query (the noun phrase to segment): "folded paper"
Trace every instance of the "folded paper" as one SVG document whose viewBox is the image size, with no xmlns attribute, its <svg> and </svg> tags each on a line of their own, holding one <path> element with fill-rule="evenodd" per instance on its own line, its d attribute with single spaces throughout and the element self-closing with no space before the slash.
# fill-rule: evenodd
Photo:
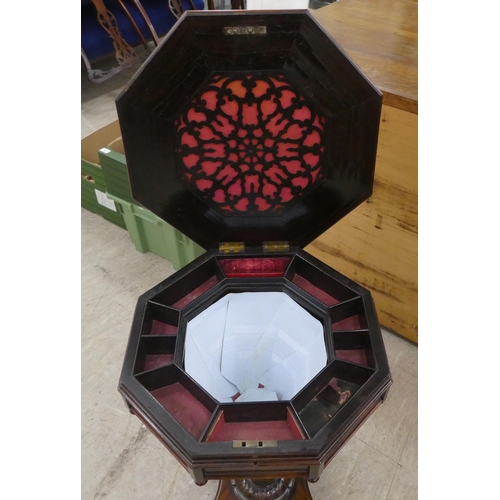
<svg viewBox="0 0 500 500">
<path fill-rule="evenodd" d="M 322 324 L 283 292 L 247 292 L 227 294 L 188 323 L 186 335 L 185 369 L 207 391 L 220 402 L 232 402 L 289 400 L 316 375 L 326 364 L 327 358 Z"/>
</svg>

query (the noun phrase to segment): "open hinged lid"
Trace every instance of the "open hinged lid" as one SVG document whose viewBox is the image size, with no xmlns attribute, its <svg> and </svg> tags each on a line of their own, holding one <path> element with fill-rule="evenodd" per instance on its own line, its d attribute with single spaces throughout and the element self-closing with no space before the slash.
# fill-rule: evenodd
<svg viewBox="0 0 500 500">
<path fill-rule="evenodd" d="M 265 241 L 284 241 L 303 248 L 371 195 L 372 189 L 382 96 L 327 33 L 320 27 L 308 11 L 240 11 L 198 12 L 190 11 L 185 13 L 116 100 L 133 196 L 140 203 L 205 248 L 214 248 L 225 242 L 242 242 L 247 246 L 261 247 Z"/>
</svg>

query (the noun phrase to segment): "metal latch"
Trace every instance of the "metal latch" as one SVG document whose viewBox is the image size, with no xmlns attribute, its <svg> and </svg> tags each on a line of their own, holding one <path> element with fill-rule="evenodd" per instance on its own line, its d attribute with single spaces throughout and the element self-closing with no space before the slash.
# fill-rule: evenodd
<svg viewBox="0 0 500 500">
<path fill-rule="evenodd" d="M 288 242 L 286 241 L 264 241 L 263 246 L 264 252 L 283 252 L 288 251 L 290 247 Z"/>
<path fill-rule="evenodd" d="M 274 447 L 278 447 L 278 441 L 272 440 L 264 440 L 260 441 L 256 440 L 248 440 L 246 441 L 233 441 L 233 448 L 255 448 Z"/>
<path fill-rule="evenodd" d="M 245 244 L 242 242 L 221 242 L 223 243 L 219 243 L 219 252 L 224 253 L 240 253 L 244 252 L 245 248 Z"/>
</svg>

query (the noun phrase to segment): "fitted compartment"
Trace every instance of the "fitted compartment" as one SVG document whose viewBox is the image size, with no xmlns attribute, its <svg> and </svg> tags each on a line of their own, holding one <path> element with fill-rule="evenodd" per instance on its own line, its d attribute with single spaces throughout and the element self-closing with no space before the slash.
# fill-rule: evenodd
<svg viewBox="0 0 500 500">
<path fill-rule="evenodd" d="M 222 406 L 203 441 L 211 442 L 246 441 L 262 441 L 271 440 L 275 441 L 294 440 L 300 440 L 305 438 L 305 434 L 295 417 L 290 407 L 282 403 L 242 403 Z"/>
<path fill-rule="evenodd" d="M 376 368 L 376 364 L 370 337 L 368 331 L 348 331 L 344 332 L 333 332 L 333 343 L 336 358 L 353 363 L 372 368 Z"/>
<path fill-rule="evenodd" d="M 328 366 L 307 386 L 292 400 L 292 404 L 310 438 L 314 437 L 323 427 L 331 421 L 334 417 L 355 394 L 364 383 L 370 378 L 374 371 L 370 369 L 335 360 Z"/>
<path fill-rule="evenodd" d="M 169 307 L 151 302 L 147 303 L 141 334 L 143 336 L 151 335 L 156 336 L 174 336 L 178 334 L 179 316 L 179 311 Z"/>
<path fill-rule="evenodd" d="M 143 336 L 140 341 L 134 371 L 135 374 L 155 369 L 167 365 L 173 364 L 176 342 L 177 340 L 176 336 Z"/>
<path fill-rule="evenodd" d="M 174 365 L 169 365 L 137 375 L 137 379 L 169 414 L 197 440 L 201 437 L 216 407 L 217 403 L 182 371 Z"/>
<path fill-rule="evenodd" d="M 200 265 L 189 273 L 181 277 L 167 289 L 152 298 L 153 302 L 169 306 L 178 309 L 182 309 L 209 290 L 224 278 L 222 271 L 215 258 L 212 258 Z"/>
<path fill-rule="evenodd" d="M 357 297 L 357 294 L 327 274 L 312 265 L 300 257 L 295 256 L 285 276 L 289 280 L 327 306 L 331 306 Z"/>
<path fill-rule="evenodd" d="M 368 327 L 363 301 L 361 297 L 357 297 L 334 306 L 330 308 L 330 313 L 332 328 L 335 331 L 354 330 L 367 329 Z"/>
</svg>

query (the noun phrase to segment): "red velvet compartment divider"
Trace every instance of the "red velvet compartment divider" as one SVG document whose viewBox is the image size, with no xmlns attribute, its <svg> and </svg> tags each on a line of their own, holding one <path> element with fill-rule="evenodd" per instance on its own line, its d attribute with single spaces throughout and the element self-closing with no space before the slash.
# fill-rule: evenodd
<svg viewBox="0 0 500 500">
<path fill-rule="evenodd" d="M 284 276 L 286 270 L 291 260 L 289 257 L 281 257 L 269 258 L 266 257 L 262 258 L 238 258 L 240 259 L 225 258 L 219 259 L 219 263 L 226 277 L 231 278 L 258 277 L 280 277 Z"/>
</svg>

